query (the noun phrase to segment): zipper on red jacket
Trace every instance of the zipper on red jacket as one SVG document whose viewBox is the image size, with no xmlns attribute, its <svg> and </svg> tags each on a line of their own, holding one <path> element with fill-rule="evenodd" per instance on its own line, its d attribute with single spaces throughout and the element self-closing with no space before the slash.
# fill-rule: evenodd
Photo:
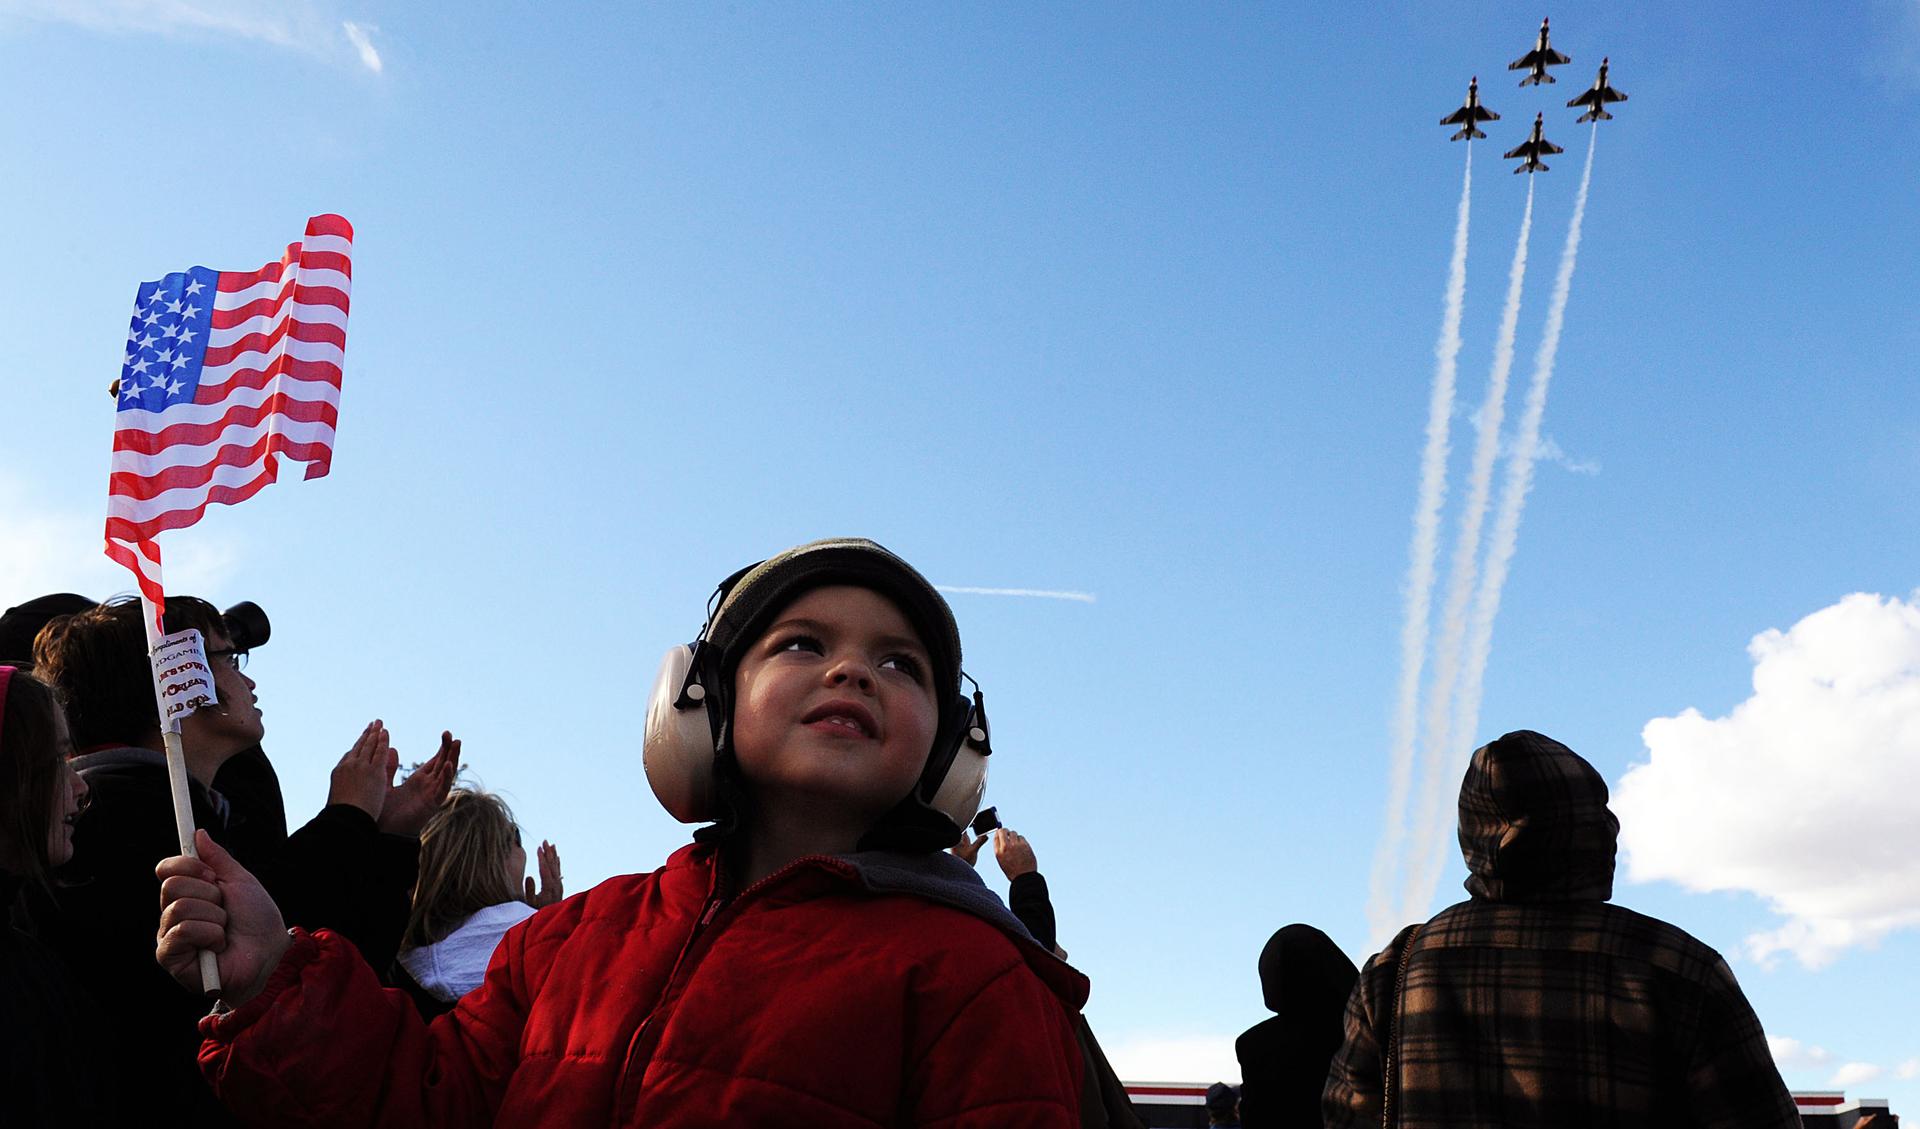
<svg viewBox="0 0 1920 1129">
<path fill-rule="evenodd" d="M 656 1027 L 654 1020 L 664 1012 L 670 1012 L 686 982 L 711 944 L 711 939 L 700 945 L 703 937 L 710 938 L 709 928 L 728 911 L 734 911 L 776 880 L 795 872 L 807 864 L 824 863 L 832 870 L 843 873 L 850 868 L 845 861 L 834 856 L 817 854 L 800 857 L 751 885 L 729 900 L 721 891 L 719 858 L 715 859 L 716 879 L 704 908 L 683 944 L 656 1004 L 634 1031 L 622 1069 L 617 1109 L 625 1109 L 637 1104 L 638 1095 L 629 1096 L 628 1085 L 637 1085 L 657 1044 L 657 1038 L 650 1037 Z"/>
</svg>

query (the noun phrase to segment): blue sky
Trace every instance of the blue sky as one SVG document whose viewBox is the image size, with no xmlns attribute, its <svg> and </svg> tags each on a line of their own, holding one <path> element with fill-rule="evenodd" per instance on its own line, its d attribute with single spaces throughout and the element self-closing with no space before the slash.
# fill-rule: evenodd
<svg viewBox="0 0 1920 1129">
<path fill-rule="evenodd" d="M 1540 463 L 1494 634 L 1477 739 L 1524 726 L 1564 739 L 1615 782 L 1651 764 L 1629 834 L 1648 881 L 1621 881 L 1617 901 L 1677 922 L 1730 956 L 1798 1089 L 1843 1088 L 1920 1111 L 1920 822 L 1912 818 L 1920 745 L 1920 656 L 1912 637 L 1920 403 L 1914 388 L 1920 7 L 1910 0 L 1751 14 L 1740 6 L 1628 4 L 1554 14 L 1555 44 L 1575 58 L 1549 91 L 1518 90 L 1504 63 L 1528 48 L 1542 11 L 1513 4 L 1114 6 L 433 6 L 0 2 L 4 337 L 10 373 L 0 424 L 0 605 L 56 587 L 104 595 L 130 585 L 97 551 L 117 353 L 136 284 L 191 265 L 254 269 L 326 210 L 356 224 L 355 294 L 333 475 L 277 487 L 165 540 L 173 589 L 265 604 L 276 635 L 252 666 L 293 810 L 317 808 L 331 763 L 376 714 L 418 758 L 451 726 L 479 780 L 508 794 L 530 835 L 558 842 L 573 886 L 656 864 L 687 835 L 653 803 L 639 768 L 639 718 L 660 651 L 695 634 L 711 585 L 738 566 L 805 538 L 854 532 L 882 540 L 943 584 L 1084 591 L 1095 601 L 952 596 L 997 732 L 990 801 L 1033 842 L 1056 894 L 1063 943 L 1095 982 L 1089 1017 L 1129 1077 L 1218 1075 L 1222 1042 L 1262 1017 L 1253 962 L 1273 928 L 1308 920 L 1364 957 L 1368 879 L 1383 824 L 1411 516 L 1464 149 L 1437 126 L 1475 73 L 1500 120 L 1477 148 L 1450 502 L 1458 498 L 1526 185 L 1498 160 L 1540 109 L 1565 152 L 1541 178 L 1508 423 L 1518 414 L 1589 135 L 1564 107 L 1605 53 L 1630 100 L 1600 132 L 1581 250 L 1543 428 L 1561 457 Z M 1826 613 L 1790 636 L 1758 701 L 1751 639 Z M 1463 869 L 1450 854 L 1434 909 L 1455 898 Z M 1754 836 L 1734 817 L 1759 812 L 1783 832 Z M 1703 725 L 1649 729 L 1694 708 Z"/>
</svg>

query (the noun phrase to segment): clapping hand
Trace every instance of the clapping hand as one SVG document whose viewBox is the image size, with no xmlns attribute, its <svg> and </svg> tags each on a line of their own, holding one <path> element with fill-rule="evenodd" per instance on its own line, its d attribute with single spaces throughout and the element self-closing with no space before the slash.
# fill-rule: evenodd
<svg viewBox="0 0 1920 1129">
<path fill-rule="evenodd" d="M 461 742 L 449 732 L 443 732 L 439 749 L 428 761 L 415 767 L 403 781 L 387 789 L 384 807 L 377 817 L 380 830 L 385 833 L 417 838 L 448 795 L 459 768 Z M 398 753 L 390 753 L 386 780 L 391 781 L 398 767 Z"/>
<path fill-rule="evenodd" d="M 377 719 L 370 723 L 332 771 L 327 804 L 351 804 L 378 821 L 383 811 L 392 774 L 390 764 L 394 759 L 387 731 L 381 721 Z"/>
<path fill-rule="evenodd" d="M 557 903 L 564 897 L 560 860 L 556 847 L 543 840 L 536 853 L 539 882 L 537 891 L 534 878 L 530 877 L 525 878 L 525 901 L 536 909 Z"/>
</svg>

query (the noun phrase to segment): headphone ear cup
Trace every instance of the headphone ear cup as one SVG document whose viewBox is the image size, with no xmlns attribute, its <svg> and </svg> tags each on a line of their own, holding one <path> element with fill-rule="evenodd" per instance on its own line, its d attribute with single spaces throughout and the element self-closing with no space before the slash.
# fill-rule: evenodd
<svg viewBox="0 0 1920 1129">
<path fill-rule="evenodd" d="M 980 806 L 986 789 L 988 757 L 963 741 L 930 805 L 953 821 L 956 827 L 964 829 L 971 823 Z"/>
<path fill-rule="evenodd" d="M 715 773 L 716 750 L 707 705 L 698 701 L 689 708 L 676 707 L 695 654 L 690 646 L 675 646 L 664 655 L 649 698 L 643 738 L 643 770 L 656 797 L 669 814 L 682 823 L 702 823 L 716 818 Z"/>
</svg>

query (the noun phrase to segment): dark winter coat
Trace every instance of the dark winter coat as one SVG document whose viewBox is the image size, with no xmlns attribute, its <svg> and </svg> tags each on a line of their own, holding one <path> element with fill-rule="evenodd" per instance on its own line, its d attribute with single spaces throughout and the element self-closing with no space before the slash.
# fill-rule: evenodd
<svg viewBox="0 0 1920 1129">
<path fill-rule="evenodd" d="M 103 1076 L 114 1078 L 119 1092 L 139 1097 L 143 1125 L 232 1125 L 210 1093 L 196 1065 L 197 1024 L 210 1008 L 208 999 L 180 987 L 156 962 L 154 954 L 159 912 L 158 862 L 180 852 L 164 755 L 130 747 L 95 751 L 72 761 L 89 785 L 90 805 L 75 825 L 73 858 L 62 869 L 50 902 L 42 895 L 29 898 L 38 934 L 97 999 L 105 1028 L 93 1051 Z M 288 920 L 349 931 L 378 959 L 391 962 L 404 921 L 418 843 L 379 834 L 371 817 L 348 805 L 330 806 L 288 840 L 278 853 L 262 859 L 262 843 L 234 833 L 235 803 L 191 780 L 188 791 L 196 824 L 233 852 L 244 866 L 259 866 L 285 897 Z"/>
<path fill-rule="evenodd" d="M 1344 1039 L 1343 1015 L 1358 973 L 1353 963 L 1324 932 L 1303 924 L 1291 924 L 1276 932 L 1262 951 L 1259 967 L 1265 1005 L 1275 1016 L 1245 1031 L 1235 1043 L 1241 1070 L 1240 1118 L 1245 1129 L 1318 1129 L 1322 1125 L 1320 1104 L 1331 1060 Z"/>
<path fill-rule="evenodd" d="M 120 1124 L 94 1050 L 106 1031 L 91 994 L 73 980 L 63 962 L 34 936 L 19 913 L 22 881 L 0 870 L 0 1124 L 68 1129 L 101 1129 Z"/>
<path fill-rule="evenodd" d="M 1520 730 L 1476 751 L 1461 789 L 1459 839 L 1468 864 L 1470 900 L 1448 908 L 1419 928 L 1410 927 L 1367 964 L 1346 1011 L 1346 1040 L 1334 1061 L 1322 1105 L 1328 1129 L 1380 1125 L 1388 1028 L 1398 1023 L 1393 1100 L 1396 1124 L 1413 1129 L 1559 1129 L 1677 1127 L 1688 1129 L 1800 1129 L 1795 1106 L 1775 1067 L 1757 1018 L 1720 954 L 1674 926 L 1610 904 L 1618 823 L 1607 807 L 1607 785 L 1592 767 L 1566 747 L 1537 733 Z M 1396 1021 L 1396 976 L 1411 936 L 1404 995 Z"/>
<path fill-rule="evenodd" d="M 654 873 L 613 879 L 537 914 L 504 937 L 482 986 L 428 1027 L 402 992 L 382 990 L 364 962 L 335 936 L 300 932 L 259 998 L 203 1024 L 202 1064 L 224 1101 L 262 1124 L 422 1129 L 474 1125 L 525 1127 L 927 1127 L 934 1129 L 1070 1129 L 1077 1124 L 1080 1060 L 1071 1025 L 1087 991 L 1084 978 L 1039 947 L 964 864 L 946 854 L 811 856 L 728 898 L 712 846 L 692 844 Z"/>
</svg>

